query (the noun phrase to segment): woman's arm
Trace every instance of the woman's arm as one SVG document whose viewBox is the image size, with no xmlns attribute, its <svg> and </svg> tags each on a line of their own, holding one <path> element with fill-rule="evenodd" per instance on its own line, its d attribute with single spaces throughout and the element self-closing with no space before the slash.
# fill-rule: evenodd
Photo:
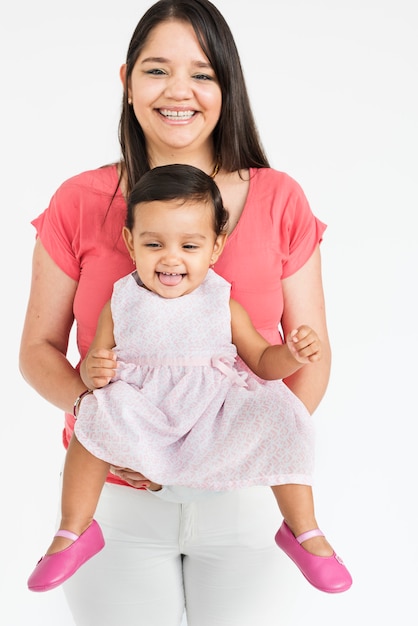
<svg viewBox="0 0 418 626">
<path fill-rule="evenodd" d="M 70 333 L 73 323 L 73 302 L 78 283 L 66 275 L 55 263 L 48 254 L 38 238 L 34 250 L 33 259 L 31 288 L 21 340 L 19 359 L 20 371 L 27 382 L 45 399 L 66 412 L 72 413 L 75 400 L 85 388 L 77 370 L 70 364 L 66 357 Z"/>
<path fill-rule="evenodd" d="M 284 310 L 282 320 L 282 327 L 285 338 L 291 330 L 302 324 L 306 324 L 315 329 L 321 342 L 321 360 L 301 368 L 284 381 L 306 406 L 310 413 L 313 413 L 324 396 L 329 380 L 331 364 L 331 351 L 327 329 L 325 303 L 322 280 L 321 261 L 319 245 L 305 265 L 293 275 L 282 281 L 284 301 Z"/>
</svg>

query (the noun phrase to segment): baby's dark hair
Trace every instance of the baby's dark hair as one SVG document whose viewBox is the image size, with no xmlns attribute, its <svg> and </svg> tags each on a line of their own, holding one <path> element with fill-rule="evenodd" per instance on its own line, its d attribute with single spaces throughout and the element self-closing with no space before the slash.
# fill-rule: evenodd
<svg viewBox="0 0 418 626">
<path fill-rule="evenodd" d="M 173 164 L 169 165 L 156 167 L 143 174 L 133 188 L 128 199 L 128 207 L 125 225 L 129 230 L 133 229 L 135 219 L 135 206 L 141 203 L 156 201 L 166 201 L 178 199 L 186 201 L 195 200 L 201 202 L 206 202 L 213 207 L 213 225 L 216 236 L 226 231 L 229 215 L 223 204 L 222 198 L 218 187 L 212 178 L 200 169 L 190 165 Z"/>
</svg>

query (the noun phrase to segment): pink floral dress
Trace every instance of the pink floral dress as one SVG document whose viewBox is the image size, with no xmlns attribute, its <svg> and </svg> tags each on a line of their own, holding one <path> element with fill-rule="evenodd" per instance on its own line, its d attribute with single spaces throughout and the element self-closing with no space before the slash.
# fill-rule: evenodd
<svg viewBox="0 0 418 626">
<path fill-rule="evenodd" d="M 256 485 L 311 484 L 314 463 L 313 420 L 303 404 L 282 381 L 264 381 L 251 372 L 237 355 L 235 346 L 231 342 L 230 306 L 230 284 L 210 269 L 206 279 L 195 291 L 179 298 L 165 299 L 144 288 L 136 272 L 115 282 L 111 303 L 118 362 L 117 374 L 110 384 L 84 399 L 75 426 L 76 437 L 92 454 L 114 465 L 133 468 L 156 483 L 222 491 Z"/>
</svg>

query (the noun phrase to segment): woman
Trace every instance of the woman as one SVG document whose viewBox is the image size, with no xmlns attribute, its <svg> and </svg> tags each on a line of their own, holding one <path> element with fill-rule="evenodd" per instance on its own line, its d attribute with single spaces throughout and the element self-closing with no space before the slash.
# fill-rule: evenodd
<svg viewBox="0 0 418 626">
<path fill-rule="evenodd" d="M 120 126 L 121 162 L 72 177 L 57 190 L 47 210 L 34 221 L 38 235 L 34 252 L 32 285 L 22 337 L 20 363 L 23 376 L 43 397 L 65 411 L 64 444 L 68 446 L 84 386 L 77 370 L 66 359 L 70 331 L 75 319 L 80 358 L 84 357 L 94 335 L 99 312 L 110 296 L 114 281 L 133 269 L 121 237 L 126 210 L 126 198 L 138 178 L 150 168 L 171 163 L 189 163 L 214 176 L 230 215 L 228 242 L 214 269 L 232 284 L 232 296 L 246 308 L 259 332 L 272 343 L 282 343 L 279 324 L 284 335 L 304 322 L 316 329 L 323 345 L 322 360 L 294 374 L 285 381 L 312 414 L 323 397 L 329 378 L 330 358 L 321 275 L 319 244 L 325 226 L 313 216 L 301 188 L 287 175 L 271 170 L 258 138 L 233 37 L 220 12 L 207 0 L 160 0 L 145 13 L 134 32 L 121 73 L 124 92 Z M 150 626 L 179 626 L 186 605 L 188 626 L 249 626 L 259 622 L 266 626 L 279 624 L 280 594 L 277 583 L 283 557 L 272 539 L 277 528 L 277 510 L 268 488 L 256 487 L 225 494 L 205 494 L 182 504 L 166 501 L 139 487 L 153 487 L 146 478 L 127 469 L 115 468 L 103 490 L 96 517 L 104 532 L 106 547 L 63 586 L 77 625 L 128 626 L 141 623 Z"/>
</svg>

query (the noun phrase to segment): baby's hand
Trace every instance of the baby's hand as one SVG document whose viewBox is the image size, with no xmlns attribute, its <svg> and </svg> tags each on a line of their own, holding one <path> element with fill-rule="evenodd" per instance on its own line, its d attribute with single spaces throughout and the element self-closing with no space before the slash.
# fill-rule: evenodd
<svg viewBox="0 0 418 626">
<path fill-rule="evenodd" d="M 303 325 L 298 328 L 290 332 L 286 339 L 286 343 L 293 356 L 298 362 L 303 363 L 318 362 L 321 358 L 321 343 L 317 334 L 313 329 L 306 325 Z"/>
<path fill-rule="evenodd" d="M 89 385 L 90 388 L 101 388 L 108 384 L 115 374 L 117 366 L 116 356 L 112 350 L 97 348 L 90 351 L 85 360 L 85 371 L 89 379 L 90 384 Z"/>
</svg>

